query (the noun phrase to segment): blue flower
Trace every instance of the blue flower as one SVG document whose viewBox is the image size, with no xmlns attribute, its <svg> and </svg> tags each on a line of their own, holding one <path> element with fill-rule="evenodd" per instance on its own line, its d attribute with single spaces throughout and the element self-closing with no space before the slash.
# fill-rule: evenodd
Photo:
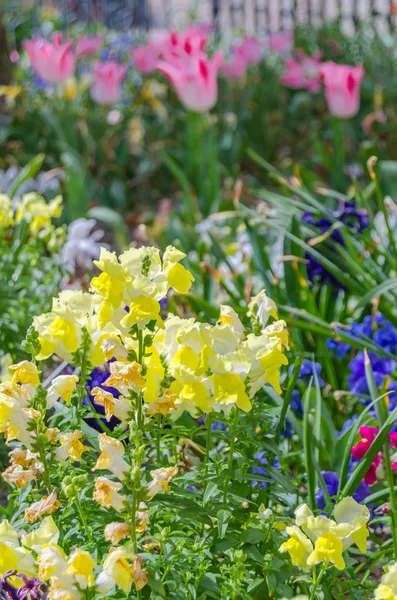
<svg viewBox="0 0 397 600">
<path fill-rule="evenodd" d="M 344 342 L 335 340 L 329 337 L 326 341 L 326 346 L 328 350 L 337 352 L 336 353 L 338 358 L 340 359 L 344 358 L 348 351 L 350 350 L 351 346 L 348 344 Z"/>
<path fill-rule="evenodd" d="M 254 455 L 254 460 L 258 461 L 259 465 L 264 465 L 264 466 L 268 465 L 268 460 L 265 456 L 266 452 L 262 451 Z M 252 467 L 252 474 L 259 474 L 264 476 L 268 476 L 268 471 L 261 466 Z M 267 487 L 268 482 L 264 481 L 259 481 L 253 480 L 251 484 L 253 487 L 257 487 L 263 489 Z M 275 457 L 273 463 L 273 468 L 280 468 L 280 463 L 278 457 Z"/>
</svg>

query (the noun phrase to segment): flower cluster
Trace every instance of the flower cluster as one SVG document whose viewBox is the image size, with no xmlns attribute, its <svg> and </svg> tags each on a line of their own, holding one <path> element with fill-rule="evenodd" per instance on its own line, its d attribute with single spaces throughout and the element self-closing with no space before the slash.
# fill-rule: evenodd
<svg viewBox="0 0 397 600">
<path fill-rule="evenodd" d="M 31 192 L 23 195 L 21 199 L 14 205 L 10 197 L 0 193 L 0 228 L 6 228 L 24 223 L 28 224 L 29 231 L 33 234 L 39 234 L 43 236 L 54 230 L 52 220 L 60 217 L 62 210 L 62 197 L 58 196 L 49 202 L 46 201 L 44 197 L 35 192 Z"/>
<path fill-rule="evenodd" d="M 156 495 L 167 490 L 179 471 L 177 463 L 146 470 L 145 428 L 167 416 L 174 422 L 185 410 L 195 417 L 212 412 L 251 411 L 253 397 L 264 384 L 271 385 L 280 393 L 280 368 L 287 363 L 288 335 L 285 322 L 278 319 L 276 304 L 263 291 L 250 301 L 245 317 L 248 329 L 233 308 L 221 305 L 219 320 L 214 325 L 172 315 L 164 319 L 161 302 L 172 292 L 188 293 L 194 276 L 180 263 L 185 255 L 175 247 L 168 247 L 162 257 L 156 247 L 130 248 L 118 257 L 103 247 L 96 265 L 100 273 L 92 279 L 89 292 L 65 290 L 54 299 L 51 311 L 36 317 L 28 338 L 33 361 L 24 360 L 10 367 L 10 379 L 0 385 L 0 427 L 8 444 L 13 440 L 18 443 L 10 453 L 10 463 L 2 477 L 15 488 L 40 491 L 41 497 L 25 508 L 24 521 L 30 527 L 41 520 L 40 527 L 29 532 L 2 571 L 13 569 L 29 577 L 36 577 L 48 586 L 50 599 L 80 599 L 83 591 L 91 588 L 102 597 L 116 586 L 128 594 L 134 582 L 137 591 L 147 584 L 148 573 L 138 552 L 138 537 L 147 530 L 150 505 Z M 70 501 L 75 503 L 84 528 L 88 531 L 79 498 L 88 490 L 104 518 L 103 540 L 111 545 L 107 553 L 93 556 L 84 546 L 64 549 L 56 522 Z M 75 372 L 56 375 L 45 390 L 42 384 L 41 361 L 62 359 L 75 367 Z M 94 387 L 90 386 L 93 403 L 88 399 L 86 386 L 93 367 L 104 368 L 105 375 Z M 120 424 L 113 432 L 107 426 L 115 416 Z M 96 421 L 100 434 L 88 428 L 87 422 Z M 29 559 L 29 569 L 20 568 L 22 562 Z M 54 419 L 58 427 L 49 427 L 48 419 Z M 103 406 L 103 415 L 96 412 L 96 405 Z M 61 468 L 62 482 L 55 475 Z M 68 415 L 59 422 L 58 414 Z M 19 536 L 13 533 L 16 545 Z"/>
<path fill-rule="evenodd" d="M 343 552 L 355 543 L 362 553 L 366 553 L 366 541 L 369 534 L 367 527 L 370 515 L 369 511 L 366 507 L 359 504 L 351 497 L 347 497 L 334 506 L 334 520 L 323 515 L 315 516 L 309 507 L 305 504 L 300 505 L 295 512 L 295 525 L 286 528 L 289 539 L 281 545 L 280 551 L 289 553 L 292 564 L 301 568 L 305 571 L 318 564 L 333 565 L 340 570 L 344 569 L 345 563 L 343 556 Z"/>
</svg>

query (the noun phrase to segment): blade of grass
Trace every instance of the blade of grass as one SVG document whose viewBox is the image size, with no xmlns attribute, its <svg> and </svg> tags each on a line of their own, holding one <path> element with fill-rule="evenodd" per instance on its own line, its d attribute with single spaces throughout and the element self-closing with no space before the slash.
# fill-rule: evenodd
<svg viewBox="0 0 397 600">
<path fill-rule="evenodd" d="M 282 429 L 283 429 L 286 416 L 289 408 L 292 395 L 300 370 L 302 364 L 302 360 L 299 356 L 295 360 L 292 373 L 288 381 L 287 389 L 284 398 L 283 404 L 281 409 L 280 416 L 276 430 L 275 437 L 275 442 L 278 443 Z"/>
<path fill-rule="evenodd" d="M 312 510 L 316 510 L 316 501 L 315 497 L 316 487 L 316 472 L 313 461 L 312 426 L 310 419 L 310 395 L 312 384 L 312 377 L 311 379 L 303 399 L 304 413 L 303 426 L 304 448 L 304 456 L 307 478 L 307 484 L 308 504 Z"/>
</svg>

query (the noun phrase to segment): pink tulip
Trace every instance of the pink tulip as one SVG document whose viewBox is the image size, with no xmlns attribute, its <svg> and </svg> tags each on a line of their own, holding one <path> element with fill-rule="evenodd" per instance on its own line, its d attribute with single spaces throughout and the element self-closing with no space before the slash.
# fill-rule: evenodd
<svg viewBox="0 0 397 600">
<path fill-rule="evenodd" d="M 159 53 L 158 49 L 154 46 L 149 44 L 148 46 L 138 46 L 132 50 L 130 54 L 138 71 L 145 73 L 152 73 L 156 68 L 159 57 Z"/>
<path fill-rule="evenodd" d="M 94 36 L 82 35 L 78 37 L 75 53 L 76 58 L 77 58 L 83 55 L 90 55 L 98 53 L 102 45 L 102 36 Z"/>
<path fill-rule="evenodd" d="M 321 86 L 321 78 L 319 69 L 321 56 L 321 53 L 317 53 L 312 57 L 307 56 L 303 51 L 297 51 L 297 60 L 291 58 L 285 62 L 285 70 L 281 77 L 281 81 L 285 86 L 296 89 L 306 89 L 311 92 L 316 92 L 320 90 Z"/>
<path fill-rule="evenodd" d="M 221 72 L 224 77 L 228 79 L 239 79 L 243 77 L 247 69 L 247 65 L 244 59 L 238 54 L 233 54 L 228 62 L 224 62 L 221 68 Z"/>
<path fill-rule="evenodd" d="M 233 53 L 241 57 L 242 60 L 244 60 L 247 67 L 251 66 L 259 62 L 262 58 L 263 53 L 263 49 L 262 45 L 259 40 L 254 37 L 245 36 L 240 43 L 235 46 Z"/>
<path fill-rule="evenodd" d="M 293 49 L 294 43 L 294 33 L 291 29 L 270 34 L 268 40 L 269 46 L 272 51 L 285 57 L 290 55 Z"/>
<path fill-rule="evenodd" d="M 57 33 L 53 35 L 52 43 L 39 37 L 32 40 L 24 40 L 23 46 L 29 55 L 32 67 L 39 76 L 45 80 L 54 83 L 62 82 L 73 75 L 75 68 L 75 57 L 72 51 L 73 42 L 69 40 L 62 44 L 62 33 Z"/>
<path fill-rule="evenodd" d="M 223 52 L 218 52 L 210 59 L 203 57 L 191 57 L 176 64 L 164 61 L 159 61 L 158 66 L 158 70 L 164 74 L 171 82 L 174 86 L 181 102 L 190 110 L 198 112 L 203 112 L 211 109 L 217 102 L 218 94 L 217 75 L 223 61 Z"/>
<path fill-rule="evenodd" d="M 108 105 L 113 104 L 119 101 L 121 94 L 121 87 L 122 81 L 128 70 L 126 66 L 123 66 L 113 61 L 101 63 L 95 61 L 92 66 L 92 72 L 94 77 L 94 81 L 91 90 L 91 95 L 94 101 L 99 104 Z"/>
<path fill-rule="evenodd" d="M 360 104 L 360 88 L 361 82 L 364 76 L 364 69 L 362 65 L 357 66 L 343 65 L 337 64 L 333 62 L 326 62 L 321 65 L 320 71 L 325 87 L 326 98 L 329 110 L 332 115 L 344 119 L 348 119 L 353 117 L 357 114 Z"/>
</svg>

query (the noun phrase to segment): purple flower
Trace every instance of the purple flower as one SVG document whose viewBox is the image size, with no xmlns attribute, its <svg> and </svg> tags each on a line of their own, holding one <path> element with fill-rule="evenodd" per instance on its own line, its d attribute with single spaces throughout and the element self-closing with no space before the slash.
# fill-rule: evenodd
<svg viewBox="0 0 397 600">
<path fill-rule="evenodd" d="M 339 479 L 338 475 L 334 472 L 326 472 L 322 472 L 325 485 L 329 495 L 331 497 L 332 503 L 335 503 L 335 497 L 338 492 L 339 483 Z M 370 489 L 366 483 L 362 480 L 353 495 L 353 498 L 358 502 L 363 502 L 370 493 Z M 320 488 L 316 494 L 316 500 L 318 508 L 322 510 L 325 508 L 325 500 L 323 492 Z"/>
<path fill-rule="evenodd" d="M 252 467 L 252 474 L 259 474 L 264 476 L 268 476 L 268 471 L 262 467 L 268 465 L 268 460 L 265 456 L 266 452 L 262 451 L 254 455 L 254 459 L 258 462 L 258 466 Z M 259 481 L 253 480 L 251 484 L 252 487 L 256 487 L 264 489 L 268 486 L 266 481 Z M 280 464 L 279 459 L 275 456 L 273 463 L 273 468 L 280 468 Z"/>
<path fill-rule="evenodd" d="M 18 574 L 16 570 L 12 570 L 5 573 L 0 581 L 0 598 L 4 598 L 6 600 L 47 600 L 47 587 L 45 583 L 35 577 L 29 578 L 25 575 L 20 573 Z M 23 582 L 21 586 L 17 587 L 8 579 L 15 576 L 18 577 Z"/>
<path fill-rule="evenodd" d="M 302 221 L 324 233 L 330 229 L 335 220 L 342 223 L 354 233 L 361 233 L 368 228 L 369 222 L 369 218 L 366 209 L 357 209 L 354 201 L 349 201 L 341 200 L 337 209 L 333 211 L 327 210 L 328 214 L 317 217 L 311 211 L 305 211 L 302 216 Z M 326 270 L 320 262 L 313 258 L 311 254 L 306 254 L 307 263 L 306 268 L 309 281 L 322 283 L 329 282 L 337 289 L 344 286 L 333 275 Z M 341 245 L 344 245 L 343 236 L 340 229 L 336 229 L 330 234 L 329 239 Z"/>
</svg>

